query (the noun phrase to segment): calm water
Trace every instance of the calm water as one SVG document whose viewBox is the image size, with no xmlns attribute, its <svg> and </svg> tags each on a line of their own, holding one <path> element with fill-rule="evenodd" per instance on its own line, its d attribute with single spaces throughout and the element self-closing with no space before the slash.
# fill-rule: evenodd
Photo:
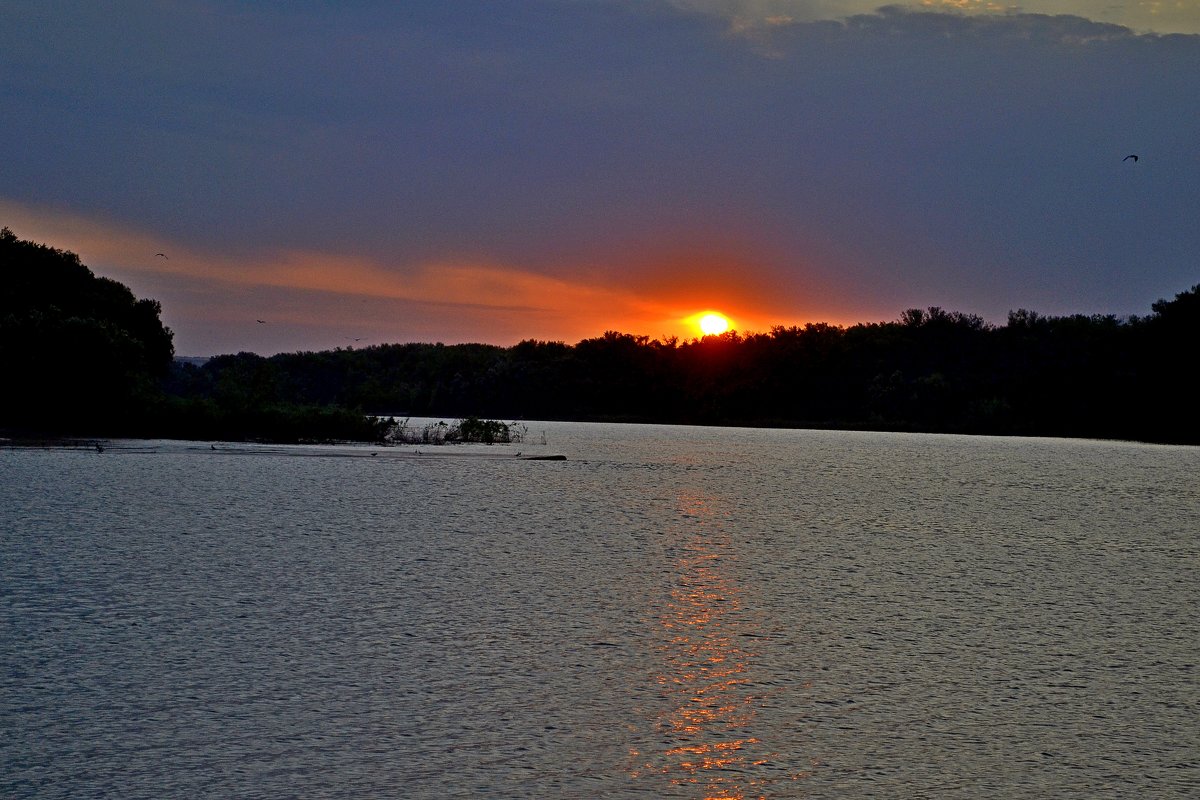
<svg viewBox="0 0 1200 800">
<path fill-rule="evenodd" d="M 855 433 L 533 423 L 525 444 L 487 448 L 258 448 L 159 442 L 111 442 L 104 451 L 0 449 L 0 793 L 7 798 L 623 798 L 1163 798 L 1200 796 L 1200 583 L 1200 449 L 1120 443 Z M 564 462 L 518 460 L 516 451 L 566 454 Z"/>
</svg>

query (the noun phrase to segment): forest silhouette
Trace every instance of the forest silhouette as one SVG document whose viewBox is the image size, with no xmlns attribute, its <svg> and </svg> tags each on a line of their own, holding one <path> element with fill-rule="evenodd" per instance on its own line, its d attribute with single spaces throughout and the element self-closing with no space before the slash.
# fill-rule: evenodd
<svg viewBox="0 0 1200 800">
<path fill-rule="evenodd" d="M 894 321 L 841 326 L 813 323 L 746 334 L 731 332 L 689 340 L 661 340 L 613 331 L 575 343 L 528 340 L 510 347 L 482 344 L 392 344 L 265 357 L 247 352 L 217 356 L 199 365 L 172 359 L 171 333 L 161 323 L 157 301 L 136 299 L 123 284 L 93 275 L 72 253 L 20 240 L 6 227 L 0 235 L 0 366 L 10 388 L 0 398 L 0 428 L 14 434 L 135 436 L 268 441 L 379 440 L 389 429 L 382 417 L 432 416 L 849 429 L 1106 438 L 1197 444 L 1200 436 L 1190 380 L 1200 343 L 1200 284 L 1154 305 L 1146 316 L 1089 315 L 1045 316 L 1026 310 L 1012 311 L 1004 325 L 991 325 L 979 316 L 936 308 L 906 310 Z"/>
</svg>

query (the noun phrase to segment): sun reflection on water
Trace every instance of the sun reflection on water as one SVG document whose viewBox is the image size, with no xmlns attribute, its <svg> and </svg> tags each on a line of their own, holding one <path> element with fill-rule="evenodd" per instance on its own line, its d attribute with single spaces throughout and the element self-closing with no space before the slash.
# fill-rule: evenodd
<svg viewBox="0 0 1200 800">
<path fill-rule="evenodd" d="M 657 745 L 644 751 L 631 750 L 631 775 L 636 778 L 659 774 L 678 787 L 695 786 L 698 798 L 706 800 L 750 800 L 769 797 L 764 791 L 782 775 L 777 753 L 761 739 L 754 723 L 771 692 L 753 681 L 757 647 L 768 643 L 759 621 L 744 601 L 743 592 L 736 579 L 737 556 L 732 538 L 711 498 L 683 494 L 679 499 L 679 529 L 668 532 L 667 545 L 670 587 L 664 606 L 654 619 L 659 633 L 659 672 L 653 676 L 661 706 L 651 716 Z"/>
</svg>

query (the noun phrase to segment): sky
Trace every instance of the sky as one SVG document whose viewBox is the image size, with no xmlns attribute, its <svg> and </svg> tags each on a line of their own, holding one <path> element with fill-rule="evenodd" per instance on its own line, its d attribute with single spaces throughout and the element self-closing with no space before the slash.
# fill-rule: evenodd
<svg viewBox="0 0 1200 800">
<path fill-rule="evenodd" d="M 907 308 L 937 306 L 1003 323 L 1010 309 L 1128 316 L 1200 282 L 1200 0 L 1046 0 L 1018 5 L 965 0 L 886 6 L 852 0 L 450 0 L 442 2 L 153 0 L 109 3 L 0 0 L 0 222 L 19 236 L 76 252 L 91 269 L 159 301 L 181 357 L 247 351 L 265 354 L 398 342 L 578 341 L 613 330 L 656 338 L 697 336 L 700 313 L 719 310 L 743 333 L 816 321 L 846 325 L 897 319 Z"/>
</svg>

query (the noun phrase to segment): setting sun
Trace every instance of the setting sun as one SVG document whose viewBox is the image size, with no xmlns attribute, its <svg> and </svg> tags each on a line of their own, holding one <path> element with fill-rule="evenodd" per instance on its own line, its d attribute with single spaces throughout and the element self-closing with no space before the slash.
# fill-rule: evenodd
<svg viewBox="0 0 1200 800">
<path fill-rule="evenodd" d="M 701 331 L 705 335 L 718 335 L 727 331 L 730 327 L 730 322 L 728 318 L 721 314 L 716 312 L 708 312 L 699 318 L 697 323 Z"/>
</svg>

